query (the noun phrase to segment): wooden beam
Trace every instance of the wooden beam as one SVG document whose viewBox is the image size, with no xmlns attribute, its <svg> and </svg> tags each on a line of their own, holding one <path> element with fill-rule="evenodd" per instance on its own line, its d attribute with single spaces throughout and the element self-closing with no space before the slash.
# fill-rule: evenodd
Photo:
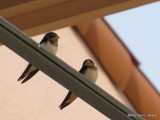
<svg viewBox="0 0 160 120">
<path fill-rule="evenodd" d="M 30 35 L 34 35 L 46 32 L 47 31 L 53 30 L 68 26 L 74 25 L 80 23 L 84 21 L 90 20 L 118 12 L 135 7 L 153 2 L 158 0 L 93 0 L 58 0 L 54 1 L 54 2 L 49 0 L 43 1 L 44 0 L 40 0 L 36 1 L 26 2 L 27 3 L 23 4 L 11 7 L 6 9 L 0 10 L 0 14 L 9 21 L 15 25 L 26 33 Z"/>
<path fill-rule="evenodd" d="M 28 2 L 32 1 L 34 0 L 13 0 L 15 1 L 11 0 L 0 0 L 0 10 L 8 8 L 14 6 Z"/>
</svg>

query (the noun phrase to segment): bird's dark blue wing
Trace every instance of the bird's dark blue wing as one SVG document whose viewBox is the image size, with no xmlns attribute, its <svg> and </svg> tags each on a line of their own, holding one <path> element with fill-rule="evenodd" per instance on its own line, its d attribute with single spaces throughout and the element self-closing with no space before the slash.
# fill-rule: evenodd
<svg viewBox="0 0 160 120">
<path fill-rule="evenodd" d="M 36 69 L 30 73 L 29 74 L 21 83 L 23 84 L 24 83 L 34 76 L 34 75 L 40 70 Z"/>
<path fill-rule="evenodd" d="M 25 76 L 25 75 L 32 66 L 31 64 L 28 64 L 27 68 L 26 68 L 22 74 L 18 79 L 18 81 L 22 80 Z"/>
<path fill-rule="evenodd" d="M 67 95 L 63 101 L 60 105 L 59 108 L 62 109 L 70 104 L 71 103 L 67 103 L 67 100 L 71 97 L 72 93 L 70 90 Z M 86 74 L 85 73 L 88 68 L 87 66 L 83 66 L 80 70 L 79 72 L 82 74 Z"/>
<path fill-rule="evenodd" d="M 72 92 L 69 91 L 67 95 L 61 104 L 60 104 L 59 108 L 62 109 L 70 104 L 70 103 L 65 102 L 71 97 L 72 93 Z"/>
<path fill-rule="evenodd" d="M 40 41 L 40 45 L 42 43 L 46 43 L 48 40 L 48 38 L 44 38 Z"/>
<path fill-rule="evenodd" d="M 82 74 L 85 74 L 86 70 L 87 72 L 88 66 L 83 66 L 80 70 L 79 72 Z"/>
</svg>

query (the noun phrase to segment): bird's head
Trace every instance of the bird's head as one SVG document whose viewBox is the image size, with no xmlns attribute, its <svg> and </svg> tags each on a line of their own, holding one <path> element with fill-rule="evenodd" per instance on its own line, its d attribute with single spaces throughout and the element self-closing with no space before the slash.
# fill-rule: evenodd
<svg viewBox="0 0 160 120">
<path fill-rule="evenodd" d="M 94 62 L 92 60 L 88 59 L 87 59 L 83 62 L 83 66 L 94 66 Z"/>
<path fill-rule="evenodd" d="M 51 44 L 58 45 L 58 39 L 60 38 L 56 33 L 52 32 L 48 32 L 44 37 L 44 39 L 48 39 Z"/>
</svg>

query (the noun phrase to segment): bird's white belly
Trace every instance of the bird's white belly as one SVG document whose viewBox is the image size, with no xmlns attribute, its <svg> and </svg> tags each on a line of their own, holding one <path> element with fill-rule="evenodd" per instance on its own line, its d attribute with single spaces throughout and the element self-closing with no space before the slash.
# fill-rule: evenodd
<svg viewBox="0 0 160 120">
<path fill-rule="evenodd" d="M 54 45 L 49 42 L 47 42 L 44 46 L 52 53 L 55 55 L 57 51 L 57 46 Z"/>
<path fill-rule="evenodd" d="M 90 69 L 88 69 L 85 74 L 85 75 L 88 79 L 93 81 L 95 83 L 97 79 L 98 75 L 98 72 L 94 70 Z"/>
</svg>

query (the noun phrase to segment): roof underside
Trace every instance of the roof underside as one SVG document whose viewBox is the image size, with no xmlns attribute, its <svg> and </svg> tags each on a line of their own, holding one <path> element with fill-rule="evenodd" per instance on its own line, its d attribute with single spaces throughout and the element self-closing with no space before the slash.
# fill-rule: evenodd
<svg viewBox="0 0 160 120">
<path fill-rule="evenodd" d="M 135 7 L 153 2 L 158 0 L 93 0 L 53 0 L 55 1 L 47 0 L 13 0 L 15 1 L 7 0 L 0 0 L 1 5 L 0 8 L 0 15 L 2 16 L 29 35 L 34 35 L 57 29 L 68 26 L 74 25 L 85 21 L 90 20 L 110 14 L 118 12 Z"/>
</svg>

